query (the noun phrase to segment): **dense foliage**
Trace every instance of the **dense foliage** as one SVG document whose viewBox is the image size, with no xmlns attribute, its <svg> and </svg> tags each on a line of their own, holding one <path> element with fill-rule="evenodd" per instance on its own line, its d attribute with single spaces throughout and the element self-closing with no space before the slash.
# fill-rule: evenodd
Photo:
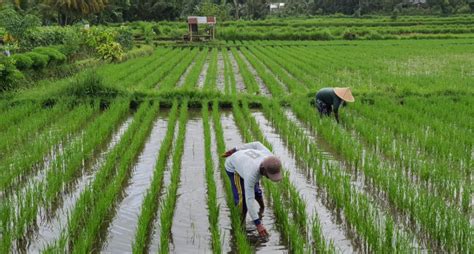
<svg viewBox="0 0 474 254">
<path fill-rule="evenodd" d="M 297 16 L 337 14 L 351 15 L 358 17 L 369 14 L 391 14 L 395 17 L 401 14 L 441 14 L 446 15 L 472 12 L 474 8 L 474 0 L 428 0 L 424 1 L 390 0 L 283 0 L 276 1 L 264 0 L 235 0 L 231 1 L 219 0 L 193 0 L 189 1 L 177 0 L 170 1 L 160 0 L 149 0 L 141 1 L 135 0 L 125 1 L 113 0 L 109 1 L 97 0 L 78 1 L 50 0 L 45 1 L 9 0 L 3 5 L 9 5 L 22 12 L 33 14 L 41 18 L 45 24 L 57 23 L 63 25 L 76 23 L 86 20 L 93 23 L 120 22 L 143 20 L 170 20 L 181 19 L 189 15 L 217 16 L 219 20 L 236 19 L 262 19 L 268 16 Z M 275 2 L 285 2 L 285 7 L 270 10 L 270 4 Z"/>
</svg>

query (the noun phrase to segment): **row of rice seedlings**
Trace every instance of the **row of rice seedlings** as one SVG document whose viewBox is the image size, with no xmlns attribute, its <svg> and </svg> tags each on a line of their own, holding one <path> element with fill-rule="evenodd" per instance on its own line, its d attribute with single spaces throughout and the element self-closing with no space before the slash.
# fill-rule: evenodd
<svg viewBox="0 0 474 254">
<path fill-rule="evenodd" d="M 160 83 L 158 87 L 159 90 L 169 90 L 174 89 L 180 78 L 185 72 L 187 68 L 188 68 L 200 51 L 199 48 L 195 48 L 191 50 L 186 49 L 187 53 L 179 62 L 171 66 L 172 68 L 169 73 Z"/>
<path fill-rule="evenodd" d="M 24 233 L 33 227 L 37 215 L 41 208 L 50 208 L 55 206 L 53 201 L 57 201 L 65 184 L 71 182 L 84 161 L 90 158 L 99 145 L 103 143 L 108 138 L 118 122 L 128 113 L 128 101 L 114 102 L 107 111 L 95 119 L 84 131 L 79 139 L 69 144 L 64 148 L 63 152 L 57 156 L 46 173 L 46 177 L 40 181 L 29 186 L 23 191 L 17 193 L 17 202 L 13 208 L 16 211 L 15 216 L 12 220 L 8 229 L 15 233 L 14 239 L 20 239 L 24 237 Z"/>
<path fill-rule="evenodd" d="M 238 65 L 240 74 L 241 74 L 244 80 L 244 83 L 246 87 L 247 91 L 248 92 L 246 93 L 259 95 L 261 92 L 257 83 L 251 72 L 249 71 L 247 66 L 241 58 L 236 48 L 231 48 L 231 51 Z"/>
<path fill-rule="evenodd" d="M 141 68 L 138 69 L 134 72 L 126 72 L 130 74 L 126 76 L 125 75 L 124 79 L 117 81 L 117 86 L 130 88 L 131 87 L 136 87 L 140 85 L 145 81 L 151 76 L 156 73 L 158 67 L 160 67 L 168 62 L 170 58 L 172 58 L 178 54 L 179 50 L 171 50 L 166 52 L 160 57 L 155 56 L 154 60 Z M 114 72 L 110 75 L 115 75 Z"/>
<path fill-rule="evenodd" d="M 108 154 L 89 187 L 84 191 L 82 192 L 77 200 L 74 208 L 68 216 L 68 222 L 67 229 L 63 229 L 60 238 L 53 244 L 47 248 L 47 252 L 57 252 L 60 250 L 65 251 L 68 246 L 72 249 L 74 241 L 78 238 L 79 234 L 78 233 L 87 222 L 87 218 L 83 215 L 89 212 L 88 205 L 94 203 L 98 197 L 93 195 L 101 194 L 107 185 L 117 172 L 116 169 L 122 155 L 126 153 L 127 149 L 130 147 L 134 137 L 139 130 L 147 114 L 151 107 L 149 103 L 147 102 L 141 104 L 130 125 L 125 132 L 119 142 Z"/>
<path fill-rule="evenodd" d="M 71 215 L 68 228 L 66 231 L 68 235 L 67 238 L 70 242 L 73 253 L 87 253 L 93 251 L 95 246 L 100 244 L 100 231 L 107 228 L 111 218 L 114 214 L 116 201 L 119 197 L 125 183 L 129 176 L 130 170 L 135 162 L 152 127 L 152 124 L 158 113 L 159 109 L 159 102 L 152 102 L 154 105 L 144 105 L 143 107 L 146 112 L 142 120 L 134 126 L 138 126 L 131 142 L 126 148 L 124 153 L 119 154 L 119 160 L 115 165 L 115 167 L 107 168 L 113 171 L 115 168 L 114 177 L 106 173 L 102 174 L 99 172 L 93 182 L 91 188 L 84 192 L 84 193 L 78 201 L 76 208 Z M 102 170 L 108 169 L 104 166 Z M 144 102 L 146 104 L 150 102 Z"/>
<path fill-rule="evenodd" d="M 473 131 L 471 118 L 465 118 L 465 116 L 474 114 L 474 111 L 471 107 L 474 99 L 471 95 L 467 94 L 466 95 L 456 94 L 447 99 L 438 97 L 440 96 L 424 97 L 421 101 L 419 96 L 406 96 L 403 98 L 404 106 L 409 108 L 418 113 L 428 117 L 437 116 L 436 119 L 445 124 L 450 124 L 454 129 L 471 133 Z M 444 109 L 446 110 L 440 110 L 440 108 Z"/>
<path fill-rule="evenodd" d="M 389 166 L 377 155 L 367 151 L 363 156 L 361 153 L 363 146 L 349 134 L 328 119 L 320 119 L 314 114 L 307 114 L 308 110 L 312 110 L 310 105 L 303 101 L 292 102 L 292 107 L 299 118 L 316 128 L 319 134 L 330 143 L 333 148 L 341 153 L 349 163 L 358 169 L 362 169 L 366 177 L 370 179 L 370 182 L 373 187 L 383 192 L 390 203 L 400 211 L 408 216 L 411 220 L 416 222 L 416 227 L 420 227 L 426 237 L 436 241 L 438 247 L 451 251 L 457 251 L 464 252 L 473 248 L 470 242 L 470 221 L 458 209 L 446 206 L 446 204 L 441 198 L 434 195 L 424 188 L 414 185 L 406 177 L 403 173 L 395 170 L 379 170 Z"/>
<path fill-rule="evenodd" d="M 214 164 L 212 156 L 211 145 L 211 131 L 209 118 L 209 114 L 208 101 L 203 101 L 202 106 L 202 112 L 204 136 L 205 160 L 206 170 L 205 174 L 207 186 L 207 204 L 209 212 L 209 220 L 211 235 L 211 242 L 212 248 L 214 253 L 222 253 L 222 248 L 220 239 L 219 220 L 219 206 L 217 202 L 217 192 L 216 183 L 214 177 Z"/>
<path fill-rule="evenodd" d="M 177 196 L 177 192 L 181 173 L 181 161 L 184 149 L 184 145 L 186 129 L 186 124 L 188 117 L 188 100 L 186 99 L 181 103 L 180 110 L 180 114 L 178 122 L 178 133 L 175 145 L 174 153 L 172 158 L 173 164 L 171 175 L 171 182 L 167 190 L 166 196 L 163 200 L 161 208 L 161 212 L 160 225 L 161 225 L 160 232 L 161 230 L 160 239 L 160 253 L 169 253 L 169 243 L 173 218 Z"/>
<path fill-rule="evenodd" d="M 117 125 L 129 112 L 129 105 L 128 100 L 124 99 L 124 100 L 121 99 L 110 106 L 110 114 L 103 114 L 96 119 L 84 132 L 82 137 L 83 141 L 73 143 L 65 149 L 64 154 L 59 157 L 53 164 L 51 169 L 47 173 L 46 180 L 45 199 L 47 203 L 51 202 L 60 197 L 60 192 L 64 185 L 74 180 L 77 175 L 77 170 L 82 165 L 83 161 L 90 157 L 98 150 L 100 145 L 104 143 L 110 136 Z"/>
<path fill-rule="evenodd" d="M 143 253 L 147 251 L 147 246 L 150 240 L 150 233 L 153 226 L 153 222 L 159 206 L 159 196 L 163 187 L 163 178 L 169 156 L 171 153 L 174 134 L 176 128 L 175 128 L 178 116 L 178 102 L 174 100 L 168 119 L 168 126 L 165 138 L 163 139 L 158 156 L 154 174 L 153 175 L 151 184 L 145 195 L 145 197 L 141 207 L 141 212 L 139 216 L 137 229 L 134 242 L 132 248 L 134 253 Z"/>
<path fill-rule="evenodd" d="M 246 233 L 241 223 L 241 217 L 240 212 L 234 204 L 233 196 L 231 186 L 229 181 L 227 181 L 228 177 L 225 171 L 225 158 L 219 156 L 219 170 L 221 174 L 221 178 L 226 180 L 222 181 L 224 185 L 226 201 L 230 210 L 231 216 L 231 222 L 234 236 L 236 240 L 237 249 L 239 253 L 244 253 L 246 254 L 254 252 L 247 238 Z M 217 149 L 218 153 L 221 154 L 226 151 L 226 147 L 224 139 L 224 135 L 221 122 L 221 117 L 219 111 L 219 104 L 217 100 L 214 100 L 212 107 L 212 116 L 213 124 L 215 132 Z"/>
<path fill-rule="evenodd" d="M 268 192 L 271 198 L 272 204 L 280 231 L 288 242 L 291 251 L 297 253 L 303 253 L 305 248 L 307 248 L 306 235 L 307 219 L 304 202 L 300 197 L 295 188 L 289 183 L 288 176 L 284 175 L 285 180 L 282 183 L 277 185 L 272 183 L 268 180 L 262 178 L 261 182 L 266 191 Z M 243 105 L 244 110 L 242 112 L 236 101 L 233 102 L 233 110 L 237 125 L 241 131 L 246 142 L 257 140 L 261 141 L 266 146 L 272 149 L 270 144 L 265 140 L 255 120 L 251 115 L 246 105 Z M 289 199 L 285 199 L 283 193 L 285 193 Z"/>
<path fill-rule="evenodd" d="M 9 205 L 11 218 L 8 222 L 4 231 L 6 235 L 10 235 L 12 240 L 20 240 L 26 237 L 24 233 L 33 228 L 38 212 L 42 209 L 53 205 L 52 201 L 58 197 L 62 187 L 66 182 L 71 180 L 71 176 L 78 173 L 74 171 L 83 164 L 81 163 L 92 154 L 95 147 L 101 144 L 110 134 L 115 127 L 116 123 L 128 113 L 128 102 L 117 102 L 112 104 L 111 108 L 100 116 L 95 119 L 84 131 L 81 138 L 65 147 L 63 153 L 57 156 L 46 174 L 46 178 L 29 186 L 24 190 L 19 190 L 16 194 L 16 200 L 5 200 Z"/>
<path fill-rule="evenodd" d="M 20 182 L 32 173 L 36 168 L 35 166 L 42 163 L 42 162 L 52 150 L 56 150 L 60 148 L 55 148 L 61 141 L 65 141 L 69 136 L 79 131 L 83 126 L 98 110 L 98 105 L 89 105 L 83 104 L 64 114 L 57 113 L 61 115 L 59 120 L 55 122 L 52 126 L 39 135 L 32 141 L 30 141 L 26 147 L 17 146 L 18 150 L 0 161 L 0 191 L 6 191 L 14 186 L 18 190 L 20 187 Z"/>
<path fill-rule="evenodd" d="M 275 77 L 272 73 L 268 72 L 263 64 L 257 60 L 257 58 L 246 49 L 245 48 L 241 48 L 241 52 L 253 67 L 256 71 L 258 75 L 262 78 L 265 84 L 271 92 L 272 96 L 277 97 L 282 97 L 285 93 L 285 92 L 278 81 L 277 81 Z"/>
<path fill-rule="evenodd" d="M 451 126 L 436 119 L 431 116 L 421 115 L 416 111 L 411 110 L 394 103 L 389 99 L 385 98 L 376 101 L 376 106 L 356 105 L 357 111 L 361 113 L 364 117 L 377 123 L 383 121 L 392 129 L 394 133 L 399 135 L 410 141 L 412 145 L 416 145 L 425 153 L 432 156 L 436 160 L 440 159 L 448 163 L 447 167 L 452 163 L 453 168 L 462 168 L 459 162 L 468 160 L 471 156 L 465 152 L 471 148 L 473 139 L 472 137 L 464 137 L 465 132 L 459 132 Z M 381 110 L 375 111 L 374 107 L 381 107 Z M 438 111 L 443 111 L 442 108 L 434 106 L 440 110 Z M 464 121 L 461 117 L 460 122 Z"/>
<path fill-rule="evenodd" d="M 308 231 L 307 224 L 307 217 L 305 207 L 305 203 L 300 196 L 297 191 L 295 187 L 290 183 L 289 179 L 286 175 L 284 178 L 277 186 L 280 187 L 280 194 L 289 201 L 289 205 L 292 209 L 294 222 L 298 225 L 300 229 L 300 233 L 306 235 Z M 256 139 L 260 140 L 268 147 L 273 150 L 272 146 L 265 138 L 255 118 L 252 116 L 247 103 L 244 99 L 241 109 L 245 120 L 251 127 L 252 133 Z"/>
<path fill-rule="evenodd" d="M 463 207 L 463 211 L 468 211 L 470 206 L 469 191 L 465 192 L 461 191 L 464 187 L 461 183 L 465 181 L 469 165 L 463 166 L 463 162 L 456 163 L 450 159 L 447 161 L 443 160 L 441 154 L 430 156 L 424 152 L 420 152 L 420 145 L 418 145 L 418 140 L 427 140 L 418 129 L 414 129 L 410 127 L 402 127 L 403 131 L 395 130 L 401 125 L 405 125 L 405 120 L 391 121 L 392 114 L 387 113 L 377 119 L 375 123 L 367 118 L 357 118 L 352 115 L 344 114 L 343 121 L 347 128 L 355 130 L 373 150 L 380 151 L 390 158 L 396 165 L 400 165 L 400 170 L 404 170 L 407 178 L 411 180 L 415 184 L 420 184 L 431 191 L 437 196 L 443 197 L 448 203 L 452 203 L 458 206 Z M 411 135 L 407 133 L 416 133 L 420 134 L 419 138 L 413 137 L 417 140 L 410 141 L 403 138 Z M 400 134 L 396 136 L 392 133 L 391 128 L 395 133 L 406 132 L 406 134 Z M 459 165 L 455 168 L 450 164 L 456 164 Z"/>
<path fill-rule="evenodd" d="M 333 59 L 335 58 L 330 50 L 325 48 L 319 49 L 320 48 L 292 47 L 278 47 L 277 49 L 284 52 L 284 54 L 291 55 L 300 65 L 305 67 L 304 71 L 309 75 L 314 76 L 315 80 L 310 87 L 314 89 L 317 89 L 327 84 L 332 84 L 336 82 L 345 86 L 350 86 L 354 87 L 359 84 L 354 84 L 354 79 L 360 76 L 352 74 L 350 75 L 334 75 L 335 71 L 337 73 L 341 70 L 346 70 L 351 68 L 357 66 L 357 71 L 358 73 L 362 72 L 368 77 L 372 77 L 371 72 L 363 72 L 365 70 L 360 64 L 363 61 L 359 61 L 351 65 L 347 63 L 349 60 L 344 58 L 338 59 Z M 371 59 L 368 55 L 367 58 Z"/>
<path fill-rule="evenodd" d="M 328 196 L 336 208 L 343 213 L 349 228 L 354 228 L 358 234 L 359 237 L 363 238 L 369 250 L 377 252 L 410 251 L 409 236 L 394 229 L 394 221 L 391 216 L 381 213 L 376 206 L 372 203 L 371 199 L 358 191 L 351 184 L 350 175 L 344 173 L 344 170 L 337 165 L 329 163 L 319 150 L 316 144 L 312 142 L 296 124 L 288 120 L 279 106 L 275 103 L 270 105 L 264 104 L 264 112 L 272 121 L 298 157 L 307 163 L 315 172 L 316 183 L 327 191 Z"/>
<path fill-rule="evenodd" d="M 266 47 L 259 47 L 260 52 L 261 52 L 271 59 L 276 62 L 284 69 L 291 74 L 301 82 L 299 86 L 303 86 L 311 89 L 315 81 L 314 77 L 308 74 L 307 69 L 309 68 L 306 66 L 302 66 L 300 62 L 294 58 L 294 56 L 285 53 L 281 48 L 277 49 Z M 314 72 L 309 72 L 310 74 Z"/>
<path fill-rule="evenodd" d="M 9 105 L 9 100 L 5 100 L 1 102 L 0 109 L 0 113 L 2 117 L 0 120 L 0 134 L 4 134 L 10 128 L 15 128 L 20 125 L 22 121 L 29 119 L 28 117 L 34 116 L 41 108 L 37 103 L 31 102 L 24 102 L 19 104 Z"/>
<path fill-rule="evenodd" d="M 67 104 L 63 103 L 59 103 L 52 108 L 41 109 L 38 113 L 28 117 L 18 125 L 12 126 L 6 130 L 6 132 L 2 134 L 2 139 L 0 139 L 0 155 L 4 158 L 8 156 L 17 149 L 21 149 L 24 144 L 33 139 L 41 132 L 48 129 L 48 127 L 63 115 L 63 113 L 68 111 Z"/>
<path fill-rule="evenodd" d="M 161 47 L 157 47 L 151 55 L 143 57 L 138 57 L 119 64 L 107 64 L 102 66 L 98 68 L 98 74 L 104 77 L 105 83 L 110 84 L 114 84 L 126 78 L 130 75 L 134 75 L 134 73 L 138 72 L 143 69 L 149 66 L 154 66 L 156 61 L 162 61 L 161 59 L 169 56 L 169 52 L 171 51 L 171 48 Z"/>
<path fill-rule="evenodd" d="M 255 57 L 259 59 L 273 74 L 276 77 L 284 83 L 290 93 L 305 92 L 308 90 L 305 86 L 301 86 L 297 80 L 291 76 L 287 74 L 287 71 L 280 66 L 277 62 L 271 59 L 260 51 L 264 48 L 258 47 L 249 47 L 249 51 L 253 53 Z"/>
<path fill-rule="evenodd" d="M 188 50 L 175 49 L 171 51 L 167 54 L 160 58 L 150 66 L 152 69 L 137 82 L 133 83 L 128 82 L 128 87 L 131 88 L 133 87 L 134 90 L 147 89 L 154 89 L 173 69 L 189 52 Z"/>
<path fill-rule="evenodd" d="M 216 90 L 217 75 L 218 55 L 219 50 L 217 48 L 213 48 L 211 51 L 210 59 L 205 81 L 203 88 L 204 91 L 212 91 Z"/>
<path fill-rule="evenodd" d="M 229 54 L 227 48 L 223 48 L 222 51 L 223 58 L 224 62 L 224 82 L 225 86 L 224 88 L 225 94 L 230 95 L 228 94 L 236 95 L 237 93 L 235 76 L 233 70 L 229 57 Z"/>
<path fill-rule="evenodd" d="M 188 90 L 192 90 L 196 89 L 197 82 L 199 78 L 199 76 L 204 65 L 205 64 L 208 53 L 207 49 L 203 50 L 201 50 L 196 57 L 195 62 L 194 60 L 194 65 L 190 66 L 187 68 L 191 68 L 188 74 L 185 78 L 183 89 Z"/>
</svg>

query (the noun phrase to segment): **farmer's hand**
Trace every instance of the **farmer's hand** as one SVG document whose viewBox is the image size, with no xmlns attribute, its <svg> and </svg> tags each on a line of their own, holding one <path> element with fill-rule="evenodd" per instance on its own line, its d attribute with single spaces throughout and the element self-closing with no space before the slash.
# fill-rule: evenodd
<svg viewBox="0 0 474 254">
<path fill-rule="evenodd" d="M 230 156 L 238 150 L 236 148 L 232 148 L 232 149 L 227 151 L 221 155 L 221 156 L 225 158 Z"/>
<path fill-rule="evenodd" d="M 263 225 L 264 224 L 261 224 L 257 225 L 257 230 L 259 234 L 260 237 L 267 237 L 269 235 L 266 229 Z"/>
</svg>

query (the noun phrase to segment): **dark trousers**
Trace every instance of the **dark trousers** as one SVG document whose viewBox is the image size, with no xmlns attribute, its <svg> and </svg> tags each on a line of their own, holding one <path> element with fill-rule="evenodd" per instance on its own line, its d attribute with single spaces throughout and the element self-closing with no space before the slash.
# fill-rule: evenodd
<svg viewBox="0 0 474 254">
<path fill-rule="evenodd" d="M 242 216 L 242 220 L 244 220 L 247 212 L 247 208 L 245 198 L 245 190 L 243 177 L 242 179 L 237 172 L 233 173 L 227 171 L 226 172 L 229 177 L 232 189 L 234 200 L 234 204 L 238 207 L 241 212 Z M 254 187 L 255 197 L 258 198 L 262 198 L 263 193 L 258 182 L 257 182 Z"/>
<path fill-rule="evenodd" d="M 316 101 L 316 106 L 321 116 L 325 115 L 328 116 L 331 114 L 332 110 L 332 106 L 327 104 L 322 101 L 318 99 Z"/>
</svg>

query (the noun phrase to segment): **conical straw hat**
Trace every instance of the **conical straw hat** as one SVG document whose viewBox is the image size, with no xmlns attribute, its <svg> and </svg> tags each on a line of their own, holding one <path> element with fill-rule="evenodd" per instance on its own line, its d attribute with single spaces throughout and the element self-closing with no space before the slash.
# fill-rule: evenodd
<svg viewBox="0 0 474 254">
<path fill-rule="evenodd" d="M 351 92 L 351 89 L 348 87 L 344 88 L 340 88 L 336 87 L 335 89 L 334 87 L 334 91 L 337 96 L 343 100 L 347 102 L 354 102 L 355 100 Z"/>
</svg>

